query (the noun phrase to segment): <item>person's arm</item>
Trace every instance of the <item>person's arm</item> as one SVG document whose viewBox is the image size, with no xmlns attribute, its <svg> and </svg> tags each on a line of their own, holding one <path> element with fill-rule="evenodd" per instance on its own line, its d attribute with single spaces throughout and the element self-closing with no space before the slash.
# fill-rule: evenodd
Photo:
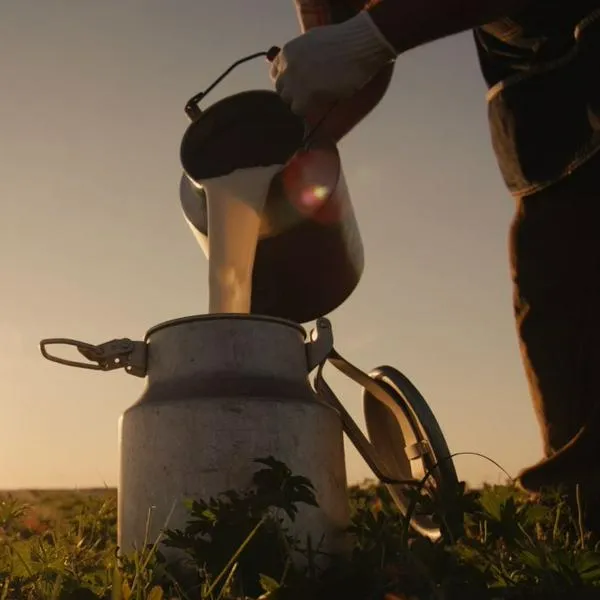
<svg viewBox="0 0 600 600">
<path fill-rule="evenodd" d="M 337 141 L 345 135 L 378 104 L 387 90 L 393 69 L 394 59 L 399 55 L 420 45 L 482 25 L 500 18 L 514 15 L 532 3 L 543 0 L 370 0 L 356 14 L 332 24 L 314 28 L 287 43 L 271 65 L 271 76 L 279 93 L 295 112 L 304 116 L 310 124 L 318 120 L 329 108 L 333 107 L 321 130 Z M 330 8 L 330 19 L 336 9 L 356 0 L 295 0 L 306 6 L 318 5 Z"/>
<path fill-rule="evenodd" d="M 368 12 L 377 27 L 399 54 L 424 44 L 477 27 L 504 17 L 516 14 L 528 6 L 534 0 L 380 0 L 368 8 Z"/>
<path fill-rule="evenodd" d="M 380 102 L 386 93 L 393 74 L 394 64 L 389 64 L 364 87 L 350 99 L 341 103 L 330 114 L 320 127 L 320 131 L 335 142 L 339 141 L 369 114 Z M 297 14 L 300 28 L 303 33 L 315 27 L 344 22 L 371 5 L 363 0 L 295 0 Z M 319 121 L 321 114 L 307 115 L 307 123 L 313 124 Z"/>
<path fill-rule="evenodd" d="M 315 27 L 329 25 L 334 23 L 328 0 L 295 0 L 296 12 L 301 32 L 304 33 Z"/>
</svg>

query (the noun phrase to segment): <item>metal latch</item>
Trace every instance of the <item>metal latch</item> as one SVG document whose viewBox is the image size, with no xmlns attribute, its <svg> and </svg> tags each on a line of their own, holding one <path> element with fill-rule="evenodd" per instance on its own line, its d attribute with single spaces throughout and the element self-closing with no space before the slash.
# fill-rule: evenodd
<svg viewBox="0 0 600 600">
<path fill-rule="evenodd" d="M 327 318 L 321 318 L 316 321 L 316 327 L 310 332 L 310 341 L 306 346 L 307 364 L 309 373 L 315 368 L 324 362 L 333 350 L 333 335 L 331 323 Z"/>
<path fill-rule="evenodd" d="M 133 341 L 127 338 L 112 340 L 99 345 L 95 345 L 67 338 L 50 338 L 40 341 L 40 350 L 43 356 L 48 360 L 56 363 L 74 367 L 93 370 L 110 371 L 122 368 L 129 374 L 139 377 L 145 377 L 147 372 L 147 347 L 145 342 Z M 61 345 L 74 346 L 84 358 L 91 362 L 83 362 L 66 359 L 50 354 L 46 348 L 51 345 Z"/>
</svg>

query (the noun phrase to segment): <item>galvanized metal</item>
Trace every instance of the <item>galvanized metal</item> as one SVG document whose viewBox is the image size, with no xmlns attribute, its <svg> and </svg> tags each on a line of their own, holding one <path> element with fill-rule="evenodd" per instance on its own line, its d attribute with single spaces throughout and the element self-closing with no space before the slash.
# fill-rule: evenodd
<svg viewBox="0 0 600 600">
<path fill-rule="evenodd" d="M 442 431 L 423 397 L 405 376 L 391 367 L 380 367 L 367 375 L 336 352 L 330 321 L 319 318 L 307 342 L 305 330 L 296 323 L 275 318 L 244 315 L 202 315 L 165 322 L 150 329 L 142 342 L 119 338 L 98 346 L 66 338 L 52 338 L 41 341 L 41 352 L 47 359 L 66 365 L 106 371 L 121 368 L 133 375 L 147 378 L 146 388 L 140 399 L 121 417 L 119 428 L 121 463 L 119 494 L 119 544 L 125 551 L 155 540 L 167 520 L 170 528 L 182 527 L 187 517 L 182 501 L 187 498 L 207 498 L 229 489 L 241 490 L 250 484 L 253 472 L 259 467 L 251 460 L 272 455 L 311 480 L 316 487 L 320 508 L 303 507 L 292 531 L 303 538 L 324 539 L 323 550 L 337 554 L 347 548 L 343 530 L 349 521 L 342 433 L 346 433 L 374 474 L 387 485 L 400 510 L 411 519 L 412 528 L 431 539 L 439 538 L 440 528 L 430 517 L 412 512 L 408 490 L 420 487 L 432 493 L 457 486 L 458 478 Z M 364 435 L 324 379 L 323 369 L 327 362 L 362 387 L 368 436 Z M 49 345 L 75 346 L 90 363 L 71 361 L 49 353 Z M 317 369 L 312 387 L 308 374 Z"/>
<path fill-rule="evenodd" d="M 119 428 L 121 464 L 119 491 L 119 545 L 126 551 L 148 539 L 154 540 L 171 512 L 170 527 L 182 527 L 188 515 L 181 501 L 186 498 L 208 498 L 229 489 L 240 490 L 250 485 L 253 472 L 259 468 L 252 459 L 271 455 L 287 464 L 293 472 L 309 477 L 315 486 L 319 507 L 302 506 L 292 530 L 303 539 L 309 534 L 315 544 L 324 535 L 323 548 L 331 552 L 344 551 L 346 541 L 343 531 L 349 521 L 341 422 L 335 410 L 316 400 L 308 379 L 308 355 L 304 329 L 291 323 L 269 318 L 201 316 L 166 323 L 148 331 L 148 376 L 146 389 L 139 400 L 122 415 Z M 152 517 L 147 536 L 147 514 L 152 506 Z"/>
</svg>

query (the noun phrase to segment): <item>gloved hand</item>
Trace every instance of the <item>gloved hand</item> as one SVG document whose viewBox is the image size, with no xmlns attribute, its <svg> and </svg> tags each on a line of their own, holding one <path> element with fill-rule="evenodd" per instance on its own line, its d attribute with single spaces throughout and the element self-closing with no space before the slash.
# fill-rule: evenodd
<svg viewBox="0 0 600 600">
<path fill-rule="evenodd" d="M 277 91 L 285 102 L 291 105 L 291 110 L 302 116 L 322 113 L 337 101 L 350 97 L 367 83 L 388 63 L 396 58 L 397 52 L 381 33 L 366 11 L 361 11 L 358 15 L 342 23 L 314 28 L 286 43 L 271 64 L 270 74 Z"/>
</svg>

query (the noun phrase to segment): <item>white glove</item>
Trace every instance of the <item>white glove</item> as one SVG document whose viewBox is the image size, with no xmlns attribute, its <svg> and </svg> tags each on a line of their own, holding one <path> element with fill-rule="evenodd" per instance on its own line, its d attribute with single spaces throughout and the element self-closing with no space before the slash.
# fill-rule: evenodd
<svg viewBox="0 0 600 600">
<path fill-rule="evenodd" d="M 281 98 L 290 105 L 293 112 L 302 116 L 321 113 L 337 101 L 350 97 L 372 79 L 386 64 L 395 59 L 398 53 L 385 38 L 366 11 L 361 11 L 358 15 L 340 24 L 316 27 L 293 39 L 284 46 L 271 64 L 270 75 Z"/>
</svg>

